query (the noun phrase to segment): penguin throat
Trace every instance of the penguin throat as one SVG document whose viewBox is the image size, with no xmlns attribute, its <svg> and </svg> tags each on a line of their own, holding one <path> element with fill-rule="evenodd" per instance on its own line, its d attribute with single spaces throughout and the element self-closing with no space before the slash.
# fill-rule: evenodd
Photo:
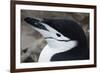
<svg viewBox="0 0 100 73">
<path fill-rule="evenodd" d="M 41 53 L 40 54 L 38 62 L 50 62 L 51 59 L 53 55 L 57 53 L 57 52 L 52 49 L 54 48 L 52 48 L 47 45 L 43 48 L 43 49 Z"/>
<path fill-rule="evenodd" d="M 57 53 L 61 53 L 61 52 L 68 51 L 68 50 L 71 50 L 72 48 L 77 46 L 77 41 L 69 41 L 69 42 L 58 42 L 59 41 L 53 40 L 54 41 L 54 43 L 50 43 L 50 42 L 52 42 L 52 40 L 48 41 L 49 42 L 49 44 L 46 45 L 41 52 L 39 57 L 39 60 L 38 60 L 39 62 L 50 62 L 50 61 L 53 55 L 57 54 Z M 54 44 L 55 43 L 55 44 Z"/>
<path fill-rule="evenodd" d="M 59 53 L 70 50 L 71 49 L 65 49 L 67 48 L 63 49 L 60 49 L 51 47 L 48 45 L 46 45 L 41 52 L 39 57 L 38 62 L 50 62 L 51 58 L 56 54 Z"/>
</svg>

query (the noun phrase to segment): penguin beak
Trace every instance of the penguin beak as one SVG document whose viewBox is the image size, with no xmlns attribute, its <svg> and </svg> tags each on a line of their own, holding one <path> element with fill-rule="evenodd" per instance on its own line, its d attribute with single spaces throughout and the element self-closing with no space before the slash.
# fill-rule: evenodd
<svg viewBox="0 0 100 73">
<path fill-rule="evenodd" d="M 27 16 L 24 20 L 31 25 L 37 28 L 49 31 L 42 23 L 40 20 L 34 18 L 28 17 Z"/>
</svg>

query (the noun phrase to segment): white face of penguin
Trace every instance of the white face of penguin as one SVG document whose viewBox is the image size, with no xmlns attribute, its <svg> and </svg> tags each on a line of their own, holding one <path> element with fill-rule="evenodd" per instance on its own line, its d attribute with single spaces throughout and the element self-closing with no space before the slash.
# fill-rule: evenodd
<svg viewBox="0 0 100 73">
<path fill-rule="evenodd" d="M 70 38 L 66 37 L 59 32 L 48 25 L 42 22 L 38 22 L 40 23 L 35 23 L 33 24 L 31 25 L 33 29 L 34 29 L 41 33 L 47 42 L 49 47 L 53 48 L 53 50 L 59 51 L 63 50 L 61 51 L 66 51 L 71 49 L 75 47 L 77 45 L 77 41 L 75 40 L 71 40 Z M 45 27 L 45 29 L 39 28 L 34 26 L 34 24 L 37 25 L 39 25 Z"/>
</svg>

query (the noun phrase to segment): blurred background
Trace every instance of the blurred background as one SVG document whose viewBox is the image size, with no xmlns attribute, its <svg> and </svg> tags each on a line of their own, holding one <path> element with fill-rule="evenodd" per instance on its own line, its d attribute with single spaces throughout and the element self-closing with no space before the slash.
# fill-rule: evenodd
<svg viewBox="0 0 100 73">
<path fill-rule="evenodd" d="M 41 20 L 46 19 L 69 19 L 74 21 L 78 23 L 82 28 L 87 38 L 88 45 L 90 43 L 88 42 L 89 40 L 89 13 L 78 13 L 72 12 L 74 13 L 70 12 L 61 12 L 47 11 L 43 11 L 27 10 L 21 10 L 21 62 L 24 63 L 22 62 L 26 63 L 33 62 L 37 62 L 39 57 L 40 53 L 44 47 L 47 43 L 44 39 L 42 35 L 37 31 L 31 28 L 24 20 L 25 17 L 32 17 L 37 18 Z"/>
</svg>

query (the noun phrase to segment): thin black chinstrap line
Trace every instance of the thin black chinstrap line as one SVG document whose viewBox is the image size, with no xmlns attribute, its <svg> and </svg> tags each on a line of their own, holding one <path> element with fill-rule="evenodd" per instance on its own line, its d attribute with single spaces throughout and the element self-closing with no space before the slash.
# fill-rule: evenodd
<svg viewBox="0 0 100 73">
<path fill-rule="evenodd" d="M 55 38 L 51 37 L 47 37 L 44 39 L 54 39 L 58 41 L 63 41 L 68 42 L 72 40 L 59 40 Z"/>
</svg>

